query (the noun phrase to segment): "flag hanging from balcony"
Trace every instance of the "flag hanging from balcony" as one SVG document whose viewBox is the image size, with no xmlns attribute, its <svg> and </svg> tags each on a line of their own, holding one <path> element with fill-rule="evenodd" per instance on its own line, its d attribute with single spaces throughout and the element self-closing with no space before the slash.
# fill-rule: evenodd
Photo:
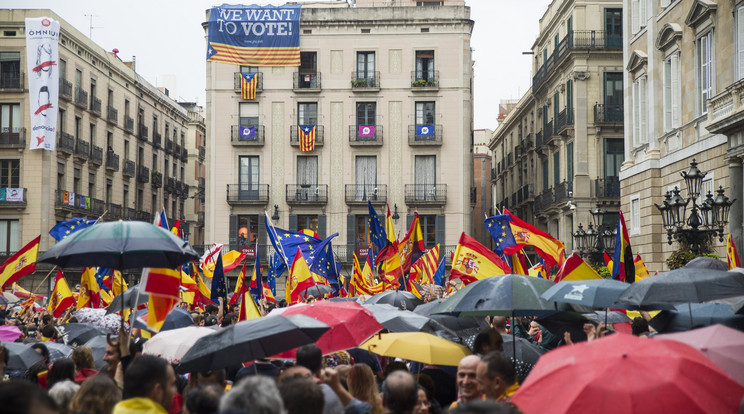
<svg viewBox="0 0 744 414">
<path fill-rule="evenodd" d="M 416 136 L 419 137 L 433 137 L 434 135 L 434 125 L 416 125 Z"/>
<path fill-rule="evenodd" d="M 300 66 L 300 51 L 299 40 L 301 5 L 264 6 L 252 5 L 224 5 L 211 8 L 208 26 L 208 37 L 207 60 L 238 65 L 255 66 Z"/>
<path fill-rule="evenodd" d="M 255 126 L 241 126 L 243 125 L 239 126 L 239 137 L 242 138 L 255 138 L 256 136 L 256 131 Z"/>
<path fill-rule="evenodd" d="M 39 18 L 25 18 L 25 24 L 29 95 L 31 136 L 29 140 L 29 150 L 42 149 L 51 151 L 55 150 L 59 90 L 58 47 L 60 31 L 60 23 L 44 16 Z"/>
<path fill-rule="evenodd" d="M 298 128 L 299 146 L 301 151 L 313 151 L 315 142 L 316 130 L 316 125 L 299 125 Z"/>
<path fill-rule="evenodd" d="M 373 125 L 359 125 L 358 128 L 358 137 L 370 138 L 374 138 L 375 136 L 375 126 Z"/>
<path fill-rule="evenodd" d="M 257 73 L 241 73 L 240 83 L 241 87 L 241 98 L 247 100 L 251 100 L 255 99 L 256 94 L 257 80 Z"/>
</svg>

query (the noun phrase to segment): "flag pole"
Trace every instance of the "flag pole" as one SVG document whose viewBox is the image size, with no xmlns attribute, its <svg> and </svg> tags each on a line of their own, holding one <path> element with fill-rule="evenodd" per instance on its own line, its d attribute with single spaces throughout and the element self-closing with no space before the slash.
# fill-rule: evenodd
<svg viewBox="0 0 744 414">
<path fill-rule="evenodd" d="M 53 272 L 57 269 L 57 265 L 54 265 L 53 267 L 36 288 L 37 289 L 33 289 L 33 282 L 32 284 L 32 288 L 30 292 L 32 296 L 33 295 L 34 295 L 36 290 L 42 286 L 43 284 Z"/>
</svg>

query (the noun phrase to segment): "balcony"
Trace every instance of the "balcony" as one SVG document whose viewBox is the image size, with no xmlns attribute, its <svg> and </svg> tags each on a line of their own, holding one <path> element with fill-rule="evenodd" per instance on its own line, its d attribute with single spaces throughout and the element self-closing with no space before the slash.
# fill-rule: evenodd
<svg viewBox="0 0 744 414">
<path fill-rule="evenodd" d="M 543 137 L 542 131 L 538 131 L 535 136 L 536 147 L 539 148 L 539 147 L 544 145 L 545 143 Z"/>
<path fill-rule="evenodd" d="M 374 72 L 351 72 L 351 85 L 352 91 L 357 92 L 376 92 L 380 90 L 380 74 L 379 70 Z"/>
<path fill-rule="evenodd" d="M 725 88 L 724 91 L 709 99 L 707 105 L 707 109 L 709 122 L 706 129 L 712 133 L 717 134 L 731 135 L 736 131 L 740 131 L 744 123 L 744 106 L 741 98 L 744 94 L 744 80 L 740 80 Z M 729 152 L 738 152 L 740 149 L 740 145 L 736 144 L 736 140 L 729 139 Z"/>
<path fill-rule="evenodd" d="M 446 204 L 447 198 L 447 184 L 405 184 L 405 201 L 407 205 L 412 206 L 432 205 L 439 206 Z"/>
<path fill-rule="evenodd" d="M 106 205 L 104 201 L 99 199 L 90 198 L 89 210 L 90 210 L 88 214 L 93 217 L 101 217 L 106 210 Z"/>
<path fill-rule="evenodd" d="M 89 165 L 93 167 L 98 167 L 102 165 L 103 163 L 103 149 L 100 147 L 93 145 L 90 154 L 90 163 Z"/>
<path fill-rule="evenodd" d="M 116 125 L 118 120 L 118 110 L 115 108 L 111 106 L 107 106 L 107 116 L 106 118 L 107 122 L 113 125 Z"/>
<path fill-rule="evenodd" d="M 164 151 L 168 154 L 172 154 L 173 150 L 174 142 L 171 140 L 167 138 L 166 139 L 164 145 Z"/>
<path fill-rule="evenodd" d="M 108 151 L 106 154 L 105 167 L 107 171 L 109 171 L 114 172 L 119 170 L 119 155 L 115 153 L 112 151 Z"/>
<path fill-rule="evenodd" d="M 188 197 L 190 191 L 190 187 L 187 183 L 183 182 L 181 182 L 181 194 L 186 197 Z"/>
<path fill-rule="evenodd" d="M 188 149 L 184 146 L 185 147 L 181 147 L 181 161 L 184 162 L 188 162 L 188 158 L 189 154 Z"/>
<path fill-rule="evenodd" d="M 24 88 L 24 72 L 20 71 L 13 73 L 9 72 L 5 73 L 5 72 L 0 73 L 0 90 L 7 91 L 22 91 Z"/>
<path fill-rule="evenodd" d="M 0 134 L 0 149 L 17 149 L 21 150 L 25 149 L 25 144 L 26 128 L 19 128 L 15 127 L 11 129 L 7 128 L 3 128 Z"/>
<path fill-rule="evenodd" d="M 269 184 L 227 184 L 227 203 L 231 205 L 264 205 L 268 204 L 269 196 Z"/>
<path fill-rule="evenodd" d="M 136 220 L 137 210 L 133 208 L 123 207 L 122 210 L 122 219 L 125 220 Z"/>
<path fill-rule="evenodd" d="M 101 100 L 91 95 L 89 110 L 94 114 L 100 117 L 102 113 L 102 104 Z"/>
<path fill-rule="evenodd" d="M 149 134 L 149 130 L 147 126 L 141 125 L 140 125 L 139 129 L 138 138 L 142 141 L 147 142 L 148 140 Z"/>
<path fill-rule="evenodd" d="M 167 177 L 165 181 L 164 190 L 169 193 L 177 193 L 176 189 L 177 181 L 175 177 Z M 180 185 L 179 183 L 178 192 L 180 192 Z"/>
<path fill-rule="evenodd" d="M 124 130 L 130 134 L 134 132 L 134 119 L 128 116 L 124 116 Z"/>
<path fill-rule="evenodd" d="M 615 104 L 609 105 L 599 104 L 595 104 L 594 109 L 594 124 L 618 124 L 622 125 L 624 121 L 624 108 L 622 104 Z"/>
<path fill-rule="evenodd" d="M 74 138 L 71 134 L 64 132 L 59 132 L 59 139 L 57 145 L 57 151 L 65 155 L 72 155 L 75 151 L 75 142 Z"/>
<path fill-rule="evenodd" d="M 145 211 L 137 211 L 136 213 L 135 220 L 151 223 L 153 222 L 153 214 L 150 213 Z"/>
<path fill-rule="evenodd" d="M 521 201 L 519 202 L 527 202 L 534 201 L 534 189 L 533 187 L 529 185 L 524 185 L 520 190 L 520 192 L 521 196 L 519 197 Z"/>
<path fill-rule="evenodd" d="M 556 134 L 561 135 L 567 136 L 569 130 L 573 128 L 573 108 L 565 108 L 564 110 L 559 112 L 558 117 L 556 121 Z"/>
<path fill-rule="evenodd" d="M 545 190 L 535 198 L 534 209 L 536 215 L 540 211 L 544 210 L 550 207 L 555 201 L 554 193 L 552 187 Z"/>
<path fill-rule="evenodd" d="M 205 185 L 206 181 L 204 177 L 199 177 L 198 180 L 198 188 L 203 191 L 205 189 Z"/>
<path fill-rule="evenodd" d="M 233 146 L 260 146 L 264 145 L 264 125 L 248 125 L 250 126 L 233 125 L 231 128 L 231 142 Z M 204 147 L 200 147 L 200 155 L 203 149 L 205 153 Z"/>
<path fill-rule="evenodd" d="M 181 148 L 180 144 L 179 144 L 174 141 L 173 154 L 175 159 L 177 159 L 181 158 Z"/>
<path fill-rule="evenodd" d="M 111 203 L 107 203 L 106 205 L 106 209 L 108 212 L 108 216 L 114 219 L 123 219 L 122 214 L 122 206 L 118 204 Z"/>
<path fill-rule="evenodd" d="M 157 147 L 155 148 L 159 148 L 161 147 L 162 139 L 162 134 L 158 133 L 159 132 L 154 132 L 153 135 L 153 146 Z M 166 147 L 168 142 L 168 141 L 166 138 Z M 166 150 L 166 152 L 170 152 L 168 151 Z"/>
<path fill-rule="evenodd" d="M 205 220 L 205 213 L 204 211 L 201 211 L 197 212 L 197 223 L 200 224 L 204 225 L 203 224 Z"/>
<path fill-rule="evenodd" d="M 439 90 L 439 71 L 411 71 L 411 87 L 413 91 L 424 91 Z"/>
<path fill-rule="evenodd" d="M 77 140 L 74 156 L 78 159 L 84 162 L 88 160 L 90 156 L 90 145 L 88 142 L 81 140 Z"/>
<path fill-rule="evenodd" d="M 320 125 L 315 125 L 315 147 L 323 146 L 324 142 L 324 126 Z M 299 138 L 298 125 L 291 125 L 290 128 L 290 146 L 299 146 Z"/>
<path fill-rule="evenodd" d="M 234 74 L 234 92 L 241 94 L 241 87 L 240 83 L 241 73 L 236 71 Z M 263 91 L 263 72 L 257 72 L 256 75 L 257 79 L 256 88 L 256 92 L 258 93 Z"/>
<path fill-rule="evenodd" d="M 347 205 L 352 206 L 356 205 L 361 206 L 367 205 L 368 201 L 370 201 L 374 204 L 385 204 L 387 201 L 387 184 L 347 184 L 345 187 L 345 201 Z"/>
<path fill-rule="evenodd" d="M 383 145 L 383 125 L 349 125 L 349 144 L 352 146 L 379 146 Z"/>
<path fill-rule="evenodd" d="M 55 192 L 55 209 L 58 214 L 65 214 L 69 212 L 78 213 L 79 209 L 79 196 L 73 192 L 64 191 L 64 190 L 57 189 Z M 84 211 L 85 203 L 85 198 L 83 195 L 83 202 L 82 206 Z"/>
<path fill-rule="evenodd" d="M 600 198 L 620 198 L 620 186 L 619 177 L 613 176 L 601 178 L 594 180 L 595 197 Z"/>
<path fill-rule="evenodd" d="M 198 149 L 198 156 L 200 160 L 204 160 L 205 159 L 206 151 L 205 147 L 203 146 L 199 146 Z"/>
<path fill-rule="evenodd" d="M 147 167 L 143 166 L 139 166 L 137 169 L 137 181 L 140 183 L 148 183 L 150 179 L 150 169 Z"/>
<path fill-rule="evenodd" d="M 126 160 L 124 163 L 123 170 L 122 168 L 122 173 L 124 177 L 134 177 L 135 175 L 136 167 L 135 162 L 130 160 Z"/>
<path fill-rule="evenodd" d="M 26 208 L 27 204 L 27 192 L 28 192 L 26 188 L 0 188 L 0 209 L 9 209 L 11 208 L 20 210 Z"/>
<path fill-rule="evenodd" d="M 87 109 L 89 104 L 88 93 L 79 86 L 75 86 L 75 92 L 74 103 L 75 105 L 84 109 Z"/>
<path fill-rule="evenodd" d="M 573 181 L 565 181 L 558 184 L 555 188 L 554 197 L 555 199 L 555 203 L 559 204 L 567 204 L 563 202 L 568 200 L 572 197 L 573 193 Z"/>
<path fill-rule="evenodd" d="M 324 184 L 286 184 L 286 203 L 294 205 L 325 205 L 328 201 L 328 185 Z"/>
<path fill-rule="evenodd" d="M 60 99 L 63 99 L 69 102 L 73 101 L 73 90 L 72 83 L 64 79 L 60 79 L 59 91 L 59 95 Z"/>
<path fill-rule="evenodd" d="M 321 88 L 321 76 L 320 72 L 312 73 L 305 73 L 293 72 L 293 92 L 320 92 Z"/>
<path fill-rule="evenodd" d="M 153 188 L 161 188 L 163 184 L 162 175 L 162 173 L 161 173 L 156 170 L 152 170 L 151 175 L 151 184 Z"/>
<path fill-rule="evenodd" d="M 409 146 L 435 146 L 442 145 L 442 125 L 420 125 L 409 125 Z"/>
</svg>

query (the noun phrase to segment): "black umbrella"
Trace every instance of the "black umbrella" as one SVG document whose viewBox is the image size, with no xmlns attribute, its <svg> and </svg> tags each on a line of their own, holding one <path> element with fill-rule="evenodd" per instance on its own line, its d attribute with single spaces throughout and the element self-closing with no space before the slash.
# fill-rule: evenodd
<svg viewBox="0 0 744 414">
<path fill-rule="evenodd" d="M 593 307 L 603 308 L 612 307 L 617 299 L 630 285 L 620 281 L 609 279 L 595 279 L 593 280 L 567 281 L 562 281 L 557 283 L 551 287 L 541 295 L 542 298 L 551 301 L 565 303 L 570 303 Z"/>
<path fill-rule="evenodd" d="M 263 358 L 296 348 L 303 345 L 317 341 L 331 326 L 305 315 L 272 315 L 241 322 L 198 339 L 192 348 L 185 354 L 177 368 L 178 373 L 199 372 L 219 369 L 245 362 Z"/>
<path fill-rule="evenodd" d="M 108 340 L 106 336 L 97 336 L 86 342 L 84 345 L 89 346 L 92 350 L 95 366 L 98 371 L 107 364 L 103 359 L 107 345 L 108 345 Z"/>
<path fill-rule="evenodd" d="M 537 323 L 552 333 L 560 338 L 564 337 L 565 331 L 570 333 L 572 342 L 577 342 L 586 341 L 587 337 L 584 328 L 584 324 L 592 322 L 580 313 L 572 311 L 564 311 L 536 319 Z"/>
<path fill-rule="evenodd" d="M 501 334 L 504 344 L 503 348 L 505 354 L 509 356 L 515 364 L 516 371 L 519 382 L 522 383 L 536 363 L 540 357 L 545 351 L 541 349 L 526 339 L 509 335 Z"/>
<path fill-rule="evenodd" d="M 428 317 L 416 314 L 409 311 L 405 311 L 391 305 L 383 304 L 373 304 L 365 303 L 363 306 L 371 311 L 378 322 L 391 332 L 415 332 L 419 331 L 432 333 L 441 330 L 448 330 L 445 327 Z M 452 337 L 458 336 L 452 331 Z"/>
<path fill-rule="evenodd" d="M 677 305 L 674 310 L 668 310 L 662 311 L 649 321 L 649 325 L 659 332 L 678 332 L 690 330 L 690 309 L 691 311 L 692 326 L 707 326 L 715 324 L 722 324 L 740 330 L 744 330 L 744 315 L 735 314 L 731 309 L 730 305 L 719 303 L 707 303 L 703 304 L 693 304 L 689 305 L 685 304 Z"/>
<path fill-rule="evenodd" d="M 625 313 L 617 311 L 594 311 L 594 312 L 582 314 L 586 317 L 597 322 L 601 322 L 605 323 L 605 325 L 609 324 L 624 323 L 631 322 L 631 320 Z"/>
<path fill-rule="evenodd" d="M 68 358 L 72 355 L 73 349 L 72 347 L 63 343 L 57 343 L 50 341 L 46 342 L 43 343 L 47 348 L 50 354 L 50 362 L 54 362 L 58 359 L 64 358 Z"/>
<path fill-rule="evenodd" d="M 194 324 L 193 319 L 189 312 L 179 307 L 174 307 L 166 317 L 160 330 L 163 331 L 191 326 Z M 138 311 L 137 311 L 134 324 L 134 328 L 144 329 L 148 329 L 146 324 L 139 319 L 148 313 L 148 309 L 143 309 Z"/>
<path fill-rule="evenodd" d="M 121 294 L 115 296 L 109 306 L 108 306 L 106 314 L 111 314 L 119 311 L 123 308 L 127 309 L 131 309 L 147 303 L 149 299 L 149 294 L 139 291 L 140 285 L 138 284 L 126 290 Z"/>
<path fill-rule="evenodd" d="M 9 357 L 8 364 L 6 368 L 8 370 L 19 370 L 26 371 L 38 362 L 43 360 L 43 357 L 28 344 L 12 342 L 3 342 L 3 344 Z"/>
<path fill-rule="evenodd" d="M 58 328 L 64 343 L 71 346 L 76 347 L 84 344 L 95 337 L 100 336 L 105 336 L 110 333 L 107 329 L 92 324 L 84 323 L 66 323 L 68 324 L 59 325 Z"/>
<path fill-rule="evenodd" d="M 309 287 L 299 292 L 301 298 L 307 298 L 311 296 L 316 298 L 321 297 L 326 294 L 334 292 L 331 286 L 320 284 L 316 284 L 315 286 Z"/>
<path fill-rule="evenodd" d="M 445 301 L 445 298 L 440 298 L 418 305 L 412 312 L 418 314 L 425 316 L 430 316 L 434 314 L 434 309 L 436 309 L 439 305 Z"/>
<path fill-rule="evenodd" d="M 136 221 L 114 221 L 116 222 L 99 223 L 77 232 L 56 244 L 39 257 L 38 262 L 52 263 L 64 268 L 71 267 L 96 266 L 120 270 L 150 267 L 174 269 L 186 262 L 201 258 L 188 243 L 167 230 L 146 222 Z"/>
<path fill-rule="evenodd" d="M 366 300 L 364 304 L 386 304 L 391 305 L 403 310 L 412 310 L 423 303 L 423 301 L 410 292 L 395 290 L 388 290 L 377 294 Z"/>
</svg>

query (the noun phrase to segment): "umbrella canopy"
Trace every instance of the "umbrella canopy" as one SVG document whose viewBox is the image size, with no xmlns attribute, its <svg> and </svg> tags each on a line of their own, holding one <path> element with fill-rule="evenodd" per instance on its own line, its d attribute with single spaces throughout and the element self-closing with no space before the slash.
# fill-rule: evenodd
<svg viewBox="0 0 744 414">
<path fill-rule="evenodd" d="M 112 314 L 121 311 L 122 307 L 126 309 L 131 309 L 147 303 L 149 299 L 149 294 L 139 291 L 140 284 L 138 284 L 126 290 L 121 294 L 114 297 L 107 309 L 106 314 Z"/>
<path fill-rule="evenodd" d="M 314 285 L 316 286 L 309 287 L 305 289 L 300 291 L 300 297 L 305 298 L 312 296 L 316 298 L 321 297 L 325 295 L 333 292 L 333 288 L 327 285 L 319 284 Z"/>
<path fill-rule="evenodd" d="M 598 307 L 603 308 L 612 307 L 617 299 L 630 285 L 626 283 L 610 279 L 597 279 L 593 280 L 567 281 L 561 281 L 552 286 L 540 296 L 544 299 L 556 302 L 577 304 L 592 307 Z"/>
<path fill-rule="evenodd" d="M 119 270 L 149 267 L 166 268 L 175 268 L 189 260 L 199 260 L 199 256 L 188 243 L 167 230 L 146 222 L 138 221 L 114 221 L 116 222 L 99 223 L 76 232 L 52 247 L 39 257 L 38 262 L 55 264 L 63 268 L 70 267 L 97 266 Z"/>
<path fill-rule="evenodd" d="M 391 332 L 413 332 L 422 331 L 432 333 L 434 331 L 448 329 L 437 322 L 425 316 L 420 315 L 407 311 L 400 310 L 399 308 L 385 304 L 365 304 L 364 307 L 370 310 L 373 314 L 376 320 Z M 456 336 L 453 331 L 452 336 Z"/>
<path fill-rule="evenodd" d="M 117 335 L 122 324 L 122 319 L 118 316 L 113 314 L 109 314 L 106 309 L 100 308 L 82 308 L 77 310 L 74 314 L 79 323 L 89 323 L 103 328 L 113 335 Z M 128 329 L 128 323 L 124 320 L 124 325 L 125 329 Z"/>
<path fill-rule="evenodd" d="M 395 290 L 387 290 L 371 297 L 364 302 L 366 304 L 386 304 L 391 305 L 403 310 L 413 310 L 419 305 L 423 304 L 423 301 L 410 292 Z"/>
<path fill-rule="evenodd" d="M 8 370 L 19 370 L 26 371 L 38 362 L 43 360 L 42 356 L 27 344 L 11 342 L 3 342 L 2 344 L 5 348 L 9 358 L 8 364 L 6 368 Z"/>
<path fill-rule="evenodd" d="M 2 295 L 3 299 L 6 300 L 5 304 L 13 304 L 19 302 L 20 302 L 20 298 L 10 292 L 3 292 Z"/>
<path fill-rule="evenodd" d="M 744 295 L 744 274 L 737 272 L 727 272 L 684 267 L 644 279 L 629 286 L 627 290 L 618 298 L 618 303 L 625 304 L 636 307 L 659 309 L 665 305 L 674 305 L 684 303 L 697 303 Z"/>
<path fill-rule="evenodd" d="M 282 312 L 282 316 L 295 315 L 305 315 L 329 325 L 330 329 L 315 342 L 324 355 L 343 350 L 356 347 L 384 328 L 375 318 L 372 312 L 361 305 L 353 302 L 340 302 L 321 301 L 313 303 L 293 305 Z M 294 359 L 295 355 L 295 349 L 275 355 L 277 358 Z"/>
<path fill-rule="evenodd" d="M 594 321 L 609 324 L 625 323 L 632 321 L 625 313 L 618 311 L 594 311 L 596 312 L 586 313 L 582 315 Z"/>
<path fill-rule="evenodd" d="M 59 325 L 57 328 L 61 335 L 61 337 L 64 343 L 71 346 L 76 347 L 84 344 L 90 340 L 98 336 L 105 336 L 110 332 L 107 330 L 98 326 L 87 323 L 66 323 L 68 324 Z"/>
<path fill-rule="evenodd" d="M 672 340 L 681 342 L 691 346 L 700 351 L 709 359 L 733 378 L 740 384 L 744 386 L 744 332 L 718 324 L 710 326 L 685 332 L 659 335 L 652 336 L 656 340 Z"/>
<path fill-rule="evenodd" d="M 58 359 L 65 358 L 70 358 L 73 351 L 72 347 L 63 343 L 57 343 L 49 341 L 48 342 L 44 342 L 44 344 L 47 348 L 50 354 L 50 362 L 54 362 Z"/>
<path fill-rule="evenodd" d="M 483 316 L 490 315 L 515 316 L 534 315 L 541 316 L 556 312 L 556 305 L 539 296 L 555 284 L 545 279 L 521 275 L 508 274 L 508 275 L 490 277 L 469 284 L 448 298 L 435 309 L 434 313 L 457 313 L 461 315 L 470 315 Z"/>
<path fill-rule="evenodd" d="M 523 383 L 539 359 L 544 353 L 546 352 L 529 341 L 523 338 L 510 335 L 502 334 L 504 345 L 503 344 L 504 353 L 511 358 L 515 365 L 518 381 Z M 516 344 L 511 343 L 516 340 Z"/>
<path fill-rule="evenodd" d="M 13 342 L 22 335 L 21 329 L 14 325 L 0 325 L 0 341 L 5 342 Z"/>
<path fill-rule="evenodd" d="M 560 338 L 564 337 L 565 332 L 569 333 L 573 342 L 586 341 L 587 337 L 584 328 L 584 324 L 591 322 L 588 318 L 579 313 L 571 311 L 560 312 L 544 317 L 536 319 L 537 323 L 545 328 L 553 334 Z"/>
<path fill-rule="evenodd" d="M 143 350 L 143 354 L 149 354 L 159 356 L 167 360 L 172 363 L 178 363 L 199 338 L 216 332 L 210 328 L 190 326 L 187 327 L 160 332 L 144 343 Z"/>
<path fill-rule="evenodd" d="M 384 333 L 373 337 L 358 347 L 383 356 L 394 357 L 435 365 L 457 366 L 463 357 L 471 354 L 470 349 L 463 345 L 458 344 L 425 332 L 405 332 L 401 333 Z"/>
<path fill-rule="evenodd" d="M 160 330 L 160 332 L 174 329 L 183 328 L 189 326 L 193 326 L 194 323 L 191 314 L 187 311 L 179 307 L 174 307 L 167 316 Z M 147 329 L 147 323 L 142 321 L 147 319 L 144 317 L 149 314 L 146 308 L 141 310 L 137 311 L 134 324 L 134 328 Z"/>
<path fill-rule="evenodd" d="M 545 407 L 550 407 L 550 413 L 574 413 L 579 412 L 626 413 L 736 412 L 744 393 L 744 388 L 696 350 L 689 346 L 675 341 L 658 341 L 625 334 L 615 334 L 596 340 L 559 348 L 543 355 L 511 401 L 526 414 L 545 412 Z"/>
<path fill-rule="evenodd" d="M 178 373 L 199 372 L 219 369 L 244 362 L 264 358 L 277 352 L 281 352 L 314 342 L 330 329 L 330 326 L 305 315 L 273 315 L 240 322 L 198 339 L 182 359 L 177 369 Z"/>
<path fill-rule="evenodd" d="M 93 354 L 95 364 L 97 371 L 107 364 L 103 359 L 107 345 L 108 345 L 108 340 L 106 336 L 97 336 L 87 341 L 84 345 L 91 347 Z"/>
<path fill-rule="evenodd" d="M 678 332 L 690 330 L 693 326 L 707 326 L 717 324 L 722 324 L 737 329 L 744 330 L 744 315 L 738 315 L 733 313 L 729 305 L 720 303 L 706 303 L 704 304 L 683 304 L 675 306 L 673 310 L 668 310 L 662 311 L 649 321 L 649 325 L 659 332 Z"/>
</svg>

